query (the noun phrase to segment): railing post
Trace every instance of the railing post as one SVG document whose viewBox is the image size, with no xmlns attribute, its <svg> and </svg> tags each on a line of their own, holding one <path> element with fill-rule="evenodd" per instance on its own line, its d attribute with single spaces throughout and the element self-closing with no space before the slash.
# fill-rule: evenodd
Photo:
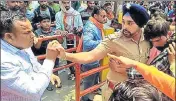
<svg viewBox="0 0 176 101">
<path fill-rule="evenodd" d="M 81 69 L 80 64 L 76 64 L 75 67 L 76 71 L 75 69 L 76 74 L 75 72 L 76 78 L 76 83 L 75 84 L 76 88 L 75 93 L 76 97 L 76 101 L 80 101 L 81 96 L 80 95 L 80 83 L 81 79 L 80 74 L 81 72 L 80 67 Z"/>
</svg>

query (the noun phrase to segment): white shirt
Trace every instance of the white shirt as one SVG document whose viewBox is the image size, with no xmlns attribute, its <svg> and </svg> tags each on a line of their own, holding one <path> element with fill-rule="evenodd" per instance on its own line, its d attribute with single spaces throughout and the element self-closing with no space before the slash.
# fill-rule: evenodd
<svg viewBox="0 0 176 101">
<path fill-rule="evenodd" d="M 43 93 L 47 87 L 50 81 L 50 77 L 52 73 L 52 70 L 54 66 L 54 62 L 53 62 L 50 60 L 44 60 L 44 61 L 43 65 L 40 65 L 37 61 L 37 60 L 32 51 L 31 48 L 23 50 L 20 50 L 13 46 L 2 40 L 1 41 L 1 101 L 40 101 Z"/>
</svg>

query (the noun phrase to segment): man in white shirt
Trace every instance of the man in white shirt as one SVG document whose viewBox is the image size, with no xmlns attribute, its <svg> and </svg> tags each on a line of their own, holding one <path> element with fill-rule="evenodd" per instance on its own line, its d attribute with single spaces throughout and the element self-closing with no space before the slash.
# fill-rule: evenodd
<svg viewBox="0 0 176 101">
<path fill-rule="evenodd" d="M 0 23 L 0 30 L 1 52 L 1 101 L 40 101 L 43 93 L 48 85 L 50 81 L 50 78 L 54 78 L 52 80 L 53 83 L 56 80 L 59 85 L 60 83 L 60 79 L 53 75 L 52 76 L 52 72 L 54 65 L 54 64 L 56 57 L 59 53 L 56 48 L 53 48 L 58 46 L 58 42 L 57 41 L 53 41 L 48 45 L 46 54 L 46 58 L 44 61 L 43 66 L 38 63 L 36 58 L 32 52 L 30 48 L 33 45 L 34 41 L 34 34 L 32 31 L 32 27 L 30 21 L 25 18 L 23 14 L 18 13 L 10 11 L 1 11 L 0 14 L 1 14 Z"/>
</svg>

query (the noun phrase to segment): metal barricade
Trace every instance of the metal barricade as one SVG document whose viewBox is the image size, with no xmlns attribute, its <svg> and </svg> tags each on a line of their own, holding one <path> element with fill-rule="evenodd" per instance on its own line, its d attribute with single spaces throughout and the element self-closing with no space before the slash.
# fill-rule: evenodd
<svg viewBox="0 0 176 101">
<path fill-rule="evenodd" d="M 71 67 L 71 66 L 75 66 L 75 71 L 76 81 L 75 85 L 76 101 L 80 101 L 81 97 L 89 93 L 90 93 L 99 88 L 106 82 L 104 81 L 102 82 L 89 88 L 85 90 L 81 91 L 80 86 L 81 88 L 81 80 L 86 77 L 101 71 L 108 68 L 108 65 L 104 66 L 101 66 L 96 68 L 83 73 L 81 73 L 81 65 L 77 63 L 72 63 L 70 64 L 69 64 L 55 68 L 54 67 L 53 72 L 59 71 L 60 70 Z M 77 53 L 82 51 L 82 47 L 83 41 L 81 36 L 81 38 L 78 36 L 76 36 L 76 42 L 79 42 L 75 45 L 78 47 L 67 49 L 66 52 L 71 52 L 76 51 Z M 59 35 L 56 35 L 52 36 L 48 36 L 43 38 L 39 38 L 40 41 L 43 41 L 56 39 L 63 38 L 63 37 Z M 46 55 L 41 55 L 36 57 L 39 59 L 45 59 Z M 75 39 L 75 35 L 73 34 L 69 34 L 68 37 Z"/>
</svg>

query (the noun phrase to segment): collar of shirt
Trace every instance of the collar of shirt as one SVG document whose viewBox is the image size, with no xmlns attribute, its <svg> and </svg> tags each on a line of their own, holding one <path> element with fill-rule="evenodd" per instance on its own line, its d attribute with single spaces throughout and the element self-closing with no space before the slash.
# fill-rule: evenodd
<svg viewBox="0 0 176 101">
<path fill-rule="evenodd" d="M 17 53 L 20 51 L 21 51 L 21 50 L 13 46 L 4 40 L 1 39 L 1 48 L 4 48 L 10 51 L 11 52 L 16 54 Z"/>
</svg>

